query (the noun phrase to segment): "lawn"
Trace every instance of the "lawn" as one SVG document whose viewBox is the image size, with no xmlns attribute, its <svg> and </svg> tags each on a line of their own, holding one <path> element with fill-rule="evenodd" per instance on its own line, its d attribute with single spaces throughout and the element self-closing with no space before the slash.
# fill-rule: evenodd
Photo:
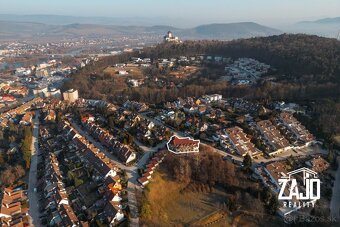
<svg viewBox="0 0 340 227">
<path fill-rule="evenodd" d="M 210 193 L 194 193 L 192 192 L 180 193 L 180 190 L 185 186 L 176 182 L 166 179 L 166 174 L 162 173 L 156 173 L 153 177 L 153 181 L 149 184 L 146 195 L 148 202 L 149 200 L 151 215 L 148 217 L 144 217 L 140 220 L 149 226 L 167 226 L 186 225 L 191 224 L 219 210 L 222 202 L 226 200 L 227 195 L 224 191 L 216 190 Z"/>
</svg>

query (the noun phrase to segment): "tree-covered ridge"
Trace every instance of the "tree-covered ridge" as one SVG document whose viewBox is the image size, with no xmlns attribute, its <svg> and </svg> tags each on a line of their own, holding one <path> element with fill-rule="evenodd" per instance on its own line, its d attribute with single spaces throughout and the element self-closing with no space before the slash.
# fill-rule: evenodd
<svg viewBox="0 0 340 227">
<path fill-rule="evenodd" d="M 65 84 L 65 89 L 72 88 L 78 89 L 83 97 L 90 98 L 105 99 L 111 101 L 118 101 L 123 98 L 156 103 L 172 100 L 179 96 L 196 96 L 208 93 L 218 92 L 225 96 L 248 97 L 250 93 L 252 98 L 286 99 L 290 100 L 303 99 L 301 100 L 335 97 L 339 97 L 340 71 L 340 41 L 316 36 L 283 34 L 276 36 L 237 40 L 228 42 L 218 41 L 187 41 L 181 44 L 161 44 L 154 47 L 146 48 L 142 52 L 128 53 L 117 56 L 106 57 L 86 67 L 74 76 L 72 80 Z M 251 57 L 271 65 L 278 70 L 272 75 L 280 84 L 259 84 L 254 87 L 235 87 L 219 82 L 209 77 L 209 73 L 203 71 L 201 78 L 185 81 L 184 86 L 180 88 L 160 89 L 152 87 L 128 88 L 121 86 L 122 81 L 111 77 L 105 76 L 103 70 L 108 66 L 127 61 L 133 56 L 145 57 L 153 59 L 177 57 L 182 55 L 189 56 L 198 54 L 215 55 L 234 58 L 243 57 Z"/>
<path fill-rule="evenodd" d="M 187 41 L 180 45 L 170 44 L 161 44 L 156 47 L 145 50 L 143 56 L 150 56 L 154 58 L 161 57 L 165 57 L 183 55 L 208 54 L 225 56 L 234 58 L 243 57 L 251 57 L 271 65 L 278 69 L 280 73 L 286 74 L 288 76 L 296 77 L 304 75 L 316 75 L 315 80 L 326 81 L 332 81 L 335 79 L 340 83 L 340 43 L 338 40 L 309 35 L 297 34 L 285 34 L 275 36 L 251 38 L 252 39 L 241 39 L 228 42 L 218 41 Z"/>
</svg>

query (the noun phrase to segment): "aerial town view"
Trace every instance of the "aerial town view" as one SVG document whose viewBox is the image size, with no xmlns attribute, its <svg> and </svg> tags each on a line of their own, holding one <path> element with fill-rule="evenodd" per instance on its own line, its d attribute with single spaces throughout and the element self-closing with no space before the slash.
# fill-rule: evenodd
<svg viewBox="0 0 340 227">
<path fill-rule="evenodd" d="M 0 0 L 0 226 L 7 227 L 107 227 L 115 226 L 168 227 L 206 226 L 213 227 L 340 226 L 340 1 L 302 0 L 271 1 L 267 0 L 242 1 L 230 0 L 174 0 L 170 2 L 145 0 L 109 1 L 66 1 Z"/>
</svg>

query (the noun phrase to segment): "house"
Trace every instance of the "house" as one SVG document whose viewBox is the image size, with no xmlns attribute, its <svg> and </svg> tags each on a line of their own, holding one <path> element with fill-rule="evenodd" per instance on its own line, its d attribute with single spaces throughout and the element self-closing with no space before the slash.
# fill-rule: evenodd
<svg viewBox="0 0 340 227">
<path fill-rule="evenodd" d="M 0 96 L 0 101 L 5 102 L 12 102 L 16 101 L 16 98 L 14 96 L 8 94 Z"/>
<path fill-rule="evenodd" d="M 105 186 L 106 184 L 108 188 L 113 191 L 118 191 L 122 190 L 122 185 L 120 183 L 120 179 L 118 175 L 114 176 L 115 177 L 111 176 L 108 176 L 105 180 Z"/>
<path fill-rule="evenodd" d="M 108 202 L 104 209 L 103 213 L 110 225 L 114 225 L 120 222 L 124 219 L 124 215 L 121 209 L 116 205 L 114 201 L 109 201 L 111 202 Z"/>
<path fill-rule="evenodd" d="M 199 152 L 199 146 L 200 142 L 199 140 L 195 140 L 189 137 L 179 138 L 181 137 L 176 136 L 172 136 L 168 142 L 167 144 L 168 150 L 176 154 L 192 153 L 196 153 Z"/>
<path fill-rule="evenodd" d="M 196 112 L 198 107 L 193 105 L 188 104 L 184 104 L 183 107 L 183 111 L 187 113 L 195 113 Z"/>
<path fill-rule="evenodd" d="M 71 227 L 75 227 L 79 226 L 79 221 L 73 210 L 69 205 L 63 204 L 62 204 L 59 210 L 59 213 L 62 218 L 63 227 L 64 226 Z"/>
<path fill-rule="evenodd" d="M 55 111 L 53 110 L 48 110 L 45 118 L 43 119 L 46 121 L 55 121 L 56 117 Z"/>
<path fill-rule="evenodd" d="M 207 106 L 205 105 L 199 105 L 197 109 L 198 113 L 200 114 L 204 114 L 207 110 Z"/>
<path fill-rule="evenodd" d="M 105 160 L 101 158 L 100 155 L 101 154 L 97 155 L 99 153 L 92 147 L 88 148 L 87 148 L 85 152 L 83 154 L 89 165 L 94 167 L 100 175 L 102 178 L 106 178 L 110 176 L 115 177 L 117 174 L 116 170 L 119 169 L 109 160 L 106 162 L 103 161 Z"/>
<path fill-rule="evenodd" d="M 316 156 L 318 157 L 314 157 L 310 160 L 306 161 L 306 165 L 314 171 L 318 173 L 321 173 L 328 169 L 330 165 L 325 159 L 320 156 Z"/>
<path fill-rule="evenodd" d="M 148 172 L 147 172 L 146 172 L 141 176 L 149 180 L 150 178 L 151 180 L 152 174 Z"/>
<path fill-rule="evenodd" d="M 64 188 L 57 188 L 60 190 L 56 190 L 55 198 L 54 198 L 56 202 L 57 205 L 60 206 L 64 204 L 65 205 L 69 205 L 68 197 L 67 196 L 66 192 Z"/>
<path fill-rule="evenodd" d="M 32 112 L 26 112 L 22 118 L 20 122 L 20 124 L 28 125 L 32 123 L 32 120 L 33 116 Z"/>
<path fill-rule="evenodd" d="M 148 184 L 149 183 L 149 179 L 145 177 L 140 177 L 139 179 L 138 177 L 138 182 L 142 185 L 144 186 Z"/>
<path fill-rule="evenodd" d="M 27 198 L 23 190 L 14 190 L 11 188 L 5 188 L 2 192 L 1 200 L 0 215 L 0 226 L 24 226 L 23 219 L 24 217 L 28 215 L 28 209 L 23 207 L 22 201 L 23 202 L 27 200 Z"/>
<path fill-rule="evenodd" d="M 127 164 L 135 160 L 136 158 L 136 153 L 131 151 L 129 148 L 125 147 L 123 147 L 120 151 L 118 155 L 119 159 L 124 163 Z"/>
</svg>

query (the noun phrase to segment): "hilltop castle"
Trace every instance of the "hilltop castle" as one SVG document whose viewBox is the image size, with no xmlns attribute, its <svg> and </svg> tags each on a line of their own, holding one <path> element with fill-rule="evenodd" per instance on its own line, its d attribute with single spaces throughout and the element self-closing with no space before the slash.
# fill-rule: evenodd
<svg viewBox="0 0 340 227">
<path fill-rule="evenodd" d="M 164 36 L 164 42 L 166 43 L 170 42 L 175 43 L 180 43 L 181 41 L 178 37 L 173 35 L 171 31 L 168 31 L 167 35 Z"/>
</svg>

